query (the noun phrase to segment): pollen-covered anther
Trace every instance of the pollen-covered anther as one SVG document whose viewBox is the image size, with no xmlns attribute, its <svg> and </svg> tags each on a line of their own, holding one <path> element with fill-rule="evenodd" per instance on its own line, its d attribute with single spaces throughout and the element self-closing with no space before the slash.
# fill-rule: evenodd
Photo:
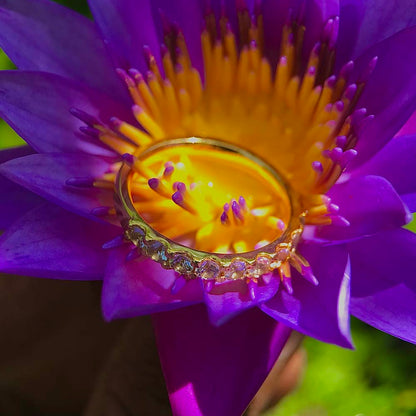
<svg viewBox="0 0 416 416">
<path fill-rule="evenodd" d="M 190 193 L 186 190 L 186 186 L 182 183 L 179 183 L 185 186 L 181 187 L 178 186 L 177 191 L 172 194 L 172 200 L 174 203 L 190 213 L 195 215 L 198 213 L 197 208 L 198 204 L 194 201 Z"/>
<path fill-rule="evenodd" d="M 238 200 L 233 199 L 228 203 L 224 204 L 222 212 L 220 218 L 221 224 L 226 225 L 230 225 L 239 226 L 244 225 L 249 218 L 249 216 L 253 214 L 249 209 L 246 201 L 244 197 L 240 196 Z"/>
</svg>

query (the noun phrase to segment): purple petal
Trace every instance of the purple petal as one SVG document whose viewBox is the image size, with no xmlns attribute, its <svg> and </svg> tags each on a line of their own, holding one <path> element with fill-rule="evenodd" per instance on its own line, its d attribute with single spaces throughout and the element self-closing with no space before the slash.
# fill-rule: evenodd
<svg viewBox="0 0 416 416">
<path fill-rule="evenodd" d="M 407 194 L 401 195 L 401 197 L 403 201 L 406 205 L 408 207 L 409 211 L 413 213 L 416 212 L 416 193 L 410 193 L 412 194 Z"/>
<path fill-rule="evenodd" d="M 350 222 L 349 226 L 328 225 L 317 228 L 316 233 L 317 237 L 330 243 L 331 241 L 336 242 L 353 240 L 382 231 L 402 226 L 408 223 L 412 218 L 406 206 L 391 184 L 385 179 L 380 176 L 355 176 L 346 182 L 340 184 L 336 184 L 328 193 L 333 203 L 340 207 L 339 214 L 344 217 Z"/>
<path fill-rule="evenodd" d="M 12 159 L 13 159 L 29 155 L 34 153 L 34 151 L 28 146 L 19 146 L 17 147 L 16 147 L 5 149 L 0 150 L 0 164 Z"/>
<path fill-rule="evenodd" d="M 293 295 L 284 290 L 279 290 L 275 297 L 261 306 L 262 310 L 277 320 L 300 332 L 325 342 L 333 343 L 350 349 L 352 345 L 349 329 L 349 300 L 350 282 L 348 257 L 346 250 L 343 246 L 322 247 L 315 245 L 303 245 L 301 252 L 311 264 L 314 273 L 320 284 L 315 286 L 305 280 L 295 272 L 292 277 Z"/>
<path fill-rule="evenodd" d="M 71 10 L 61 6 L 52 1 L 38 0 L 0 0 L 0 46 L 20 69 L 50 72 L 83 82 L 104 92 L 111 96 L 127 98 L 122 85 L 114 71 L 104 46 L 92 22 L 88 19 Z"/>
<path fill-rule="evenodd" d="M 162 42 L 164 38 L 162 23 L 161 14 L 165 15 L 169 22 L 178 25 L 179 29 L 183 32 L 192 63 L 203 75 L 203 64 L 201 44 L 201 33 L 204 26 L 202 0 L 197 1 L 181 0 L 172 1 L 170 0 L 150 0 L 153 13 L 153 17 L 155 24 L 158 29 L 159 40 Z"/>
<path fill-rule="evenodd" d="M 354 59 L 364 53 L 367 49 L 400 31 L 416 24 L 416 3 L 412 0 L 389 1 L 371 0 L 364 1 L 360 0 L 342 0 L 340 3 L 340 19 L 339 38 L 337 48 L 337 61 L 340 66 L 349 60 Z"/>
<path fill-rule="evenodd" d="M 5 230 L 8 226 L 25 213 L 44 201 L 41 198 L 0 175 L 0 187 L 1 191 L 0 196 L 0 230 Z"/>
<path fill-rule="evenodd" d="M 11 160 L 0 166 L 0 173 L 33 192 L 69 210 L 92 219 L 98 219 L 90 211 L 100 206 L 113 206 L 113 191 L 94 187 L 83 189 L 79 189 L 66 185 L 66 181 L 70 178 L 78 177 L 87 178 L 98 178 L 108 171 L 111 165 L 110 161 L 97 156 L 77 154 L 36 154 Z"/>
<path fill-rule="evenodd" d="M 116 66 L 126 69 L 133 67 L 142 70 L 146 70 L 146 63 L 143 51 L 143 46 L 148 46 L 159 61 L 159 41 L 156 33 L 151 10 L 150 0 L 88 0 L 93 15 Z"/>
<path fill-rule="evenodd" d="M 416 234 L 408 230 L 402 229 L 392 230 L 377 234 L 348 244 L 348 250 L 350 253 L 352 268 L 358 275 L 375 276 L 380 279 L 380 285 L 373 285 L 373 282 L 369 283 L 366 279 L 354 278 L 352 289 L 352 295 L 356 297 L 368 295 L 376 292 L 385 285 L 389 286 L 402 283 L 406 285 L 411 289 L 416 291 L 416 281 L 414 273 L 416 261 Z"/>
<path fill-rule="evenodd" d="M 76 280 L 94 280 L 103 278 L 107 254 L 101 247 L 104 242 L 112 238 L 118 230 L 114 227 L 109 225 L 102 225 L 84 219 L 51 204 L 43 204 L 29 212 L 11 226 L 0 238 L 0 268 L 2 272 L 28 275 L 39 277 Z"/>
<path fill-rule="evenodd" d="M 355 317 L 380 330 L 396 337 L 412 343 L 416 343 L 416 317 L 414 305 L 416 304 L 416 292 L 401 284 L 381 290 L 374 294 L 364 297 L 358 297 L 351 300 L 351 312 Z"/>
<path fill-rule="evenodd" d="M 225 283 L 215 286 L 211 291 L 205 291 L 205 302 L 207 306 L 210 321 L 215 325 L 221 325 L 238 314 L 245 310 L 253 307 L 265 302 L 275 295 L 279 287 L 279 280 L 276 278 L 272 278 L 269 283 L 262 283 L 256 284 L 252 282 L 249 284 L 241 281 L 237 281 Z"/>
<path fill-rule="evenodd" d="M 105 319 L 110 320 L 118 318 L 128 318 L 158 312 L 167 311 L 201 302 L 202 298 L 202 290 L 198 281 L 194 280 L 186 282 L 184 286 L 177 291 L 172 289 L 178 277 L 174 271 L 163 269 L 157 262 L 145 257 L 130 261 L 126 260 L 132 246 L 123 246 L 112 250 L 109 254 L 108 266 L 105 275 L 102 296 L 102 306 Z"/>
<path fill-rule="evenodd" d="M 400 130 L 397 134 L 397 136 L 406 135 L 411 135 L 416 134 L 416 110 L 407 121 L 406 123 Z"/>
<path fill-rule="evenodd" d="M 378 234 L 358 241 L 348 245 L 351 261 L 352 276 L 351 301 L 351 313 L 358 318 L 383 331 L 410 342 L 416 343 L 416 282 L 415 275 L 416 253 L 416 234 L 404 229 L 399 229 Z"/>
<path fill-rule="evenodd" d="M 205 308 L 201 305 L 153 316 L 158 348 L 170 398 L 174 416 L 240 416 L 248 405 L 275 363 L 291 331 L 282 324 L 275 321 L 257 309 L 247 311 L 220 327 L 216 327 L 210 324 Z"/>
<path fill-rule="evenodd" d="M 36 195 L 30 192 L 1 175 L 0 176 L 0 230 L 7 228 L 11 223 L 28 211 L 44 201 Z M 27 146 L 17 147 L 0 151 L 0 164 L 14 158 L 25 156 L 34 152 Z"/>
<path fill-rule="evenodd" d="M 414 48 L 416 40 L 416 27 L 405 30 L 379 43 L 370 49 L 356 61 L 355 70 L 357 75 L 363 72 L 373 57 L 377 56 L 378 60 L 374 71 L 371 75 L 357 104 L 357 108 L 362 107 L 366 108 L 369 114 L 375 115 L 374 120 L 365 124 L 358 132 L 358 142 L 356 148 L 358 155 L 351 164 L 351 168 L 362 164 L 379 150 L 396 134 L 409 118 L 416 108 L 416 59 Z"/>
<path fill-rule="evenodd" d="M 410 136 L 401 136 L 391 140 L 377 153 L 368 161 L 363 165 L 353 172 L 353 175 L 378 175 L 386 178 L 400 195 L 412 193 L 416 193 L 416 135 Z"/>
<path fill-rule="evenodd" d="M 339 15 L 339 0 L 314 0 L 305 2 L 294 0 L 262 0 L 262 7 L 264 22 L 265 44 L 266 54 L 275 66 L 281 43 L 282 29 L 290 14 L 295 17 L 301 16 L 300 20 L 306 27 L 305 36 L 304 55 L 308 55 L 315 43 L 321 39 L 321 33 L 324 26 L 328 19 Z"/>
<path fill-rule="evenodd" d="M 72 108 L 79 108 L 106 123 L 113 115 L 125 120 L 130 120 L 132 116 L 130 110 L 97 91 L 75 82 L 53 74 L 19 71 L 0 71 L 0 114 L 23 139 L 39 152 L 52 152 L 56 151 L 75 152 L 84 152 L 96 154 L 110 154 L 109 151 L 83 140 L 83 135 L 78 129 L 85 124 L 68 112 Z"/>
</svg>

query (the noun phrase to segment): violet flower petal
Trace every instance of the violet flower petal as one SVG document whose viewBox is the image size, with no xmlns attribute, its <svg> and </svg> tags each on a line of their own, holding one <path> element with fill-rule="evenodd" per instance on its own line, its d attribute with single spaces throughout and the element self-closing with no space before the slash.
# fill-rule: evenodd
<svg viewBox="0 0 416 416">
<path fill-rule="evenodd" d="M 205 308 L 201 305 L 188 308 L 183 308 L 173 312 L 157 314 L 153 316 L 158 348 L 170 398 L 174 416 L 240 416 L 248 405 L 275 363 L 291 331 L 282 324 L 275 321 L 255 308 L 245 312 L 229 322 L 219 327 L 211 326 Z"/>
<path fill-rule="evenodd" d="M 121 82 L 112 68 L 110 59 L 98 34 L 92 22 L 83 16 L 52 1 L 38 0 L 0 0 L 0 46 L 9 56 L 19 69 L 50 72 L 83 82 L 109 95 L 127 100 L 127 96 Z"/>
<path fill-rule="evenodd" d="M 352 344 L 349 326 L 349 307 L 350 273 L 347 252 L 344 246 L 321 247 L 316 245 L 303 244 L 300 251 L 310 263 L 315 276 L 319 282 L 319 286 L 314 286 L 295 272 L 292 277 L 293 292 L 292 296 L 285 290 L 279 290 L 276 296 L 261 306 L 263 311 L 283 323 L 300 332 L 325 342 L 336 344 L 348 348 L 352 348 Z"/>
<path fill-rule="evenodd" d="M 416 212 L 416 193 L 412 193 L 410 194 L 405 194 L 401 195 L 401 197 L 403 201 L 406 205 L 408 207 L 409 211 L 413 213 Z"/>
<path fill-rule="evenodd" d="M 29 146 L 23 145 L 24 146 L 19 146 L 0 150 L 0 164 L 12 159 L 13 159 L 26 156 L 34 153 L 34 152 Z"/>
<path fill-rule="evenodd" d="M 375 69 L 371 75 L 357 104 L 357 108 L 362 107 L 366 108 L 369 114 L 376 116 L 373 120 L 366 123 L 357 131 L 358 141 L 356 148 L 358 155 L 350 164 L 349 169 L 359 166 L 367 160 L 385 145 L 401 128 L 416 109 L 416 60 L 416 55 L 413 50 L 416 40 L 416 27 L 411 27 L 377 44 L 368 50 L 355 61 L 355 75 L 359 76 L 367 68 L 370 61 L 377 55 L 378 59 Z"/>
<path fill-rule="evenodd" d="M 99 92 L 74 81 L 52 74 L 37 72 L 15 71 L 0 71 L 0 116 L 5 119 L 20 136 L 38 152 L 82 152 L 105 155 L 114 154 L 108 150 L 98 145 L 94 145 L 83 139 L 84 135 L 78 129 L 85 124 L 72 115 L 69 110 L 74 107 L 84 111 L 101 120 L 107 122 L 113 115 L 127 121 L 132 119 L 131 111 L 126 107 Z"/>
<path fill-rule="evenodd" d="M 357 274 L 363 276 L 373 275 L 379 278 L 381 284 L 373 286 L 373 282 L 366 284 L 366 278 L 358 278 L 353 281 L 352 290 L 352 295 L 356 297 L 363 296 L 377 292 L 384 284 L 391 285 L 402 283 L 414 291 L 416 291 L 416 279 L 414 273 L 416 261 L 416 234 L 403 228 L 384 232 L 347 244 L 350 254 L 352 267 L 352 271 L 357 270 Z"/>
<path fill-rule="evenodd" d="M 409 135 L 411 135 L 416 134 L 416 110 L 407 121 L 406 123 L 400 130 L 397 134 L 396 136 Z"/>
<path fill-rule="evenodd" d="M 404 229 L 399 229 L 382 233 L 348 244 L 348 248 L 351 259 L 352 276 L 351 297 L 351 313 L 358 318 L 371 325 L 394 336 L 410 342 L 416 343 L 416 281 L 415 276 L 416 254 L 416 234 Z"/>
<path fill-rule="evenodd" d="M 328 193 L 333 203 L 340 207 L 339 214 L 344 217 L 350 222 L 350 226 L 332 225 L 317 227 L 316 232 L 316 237 L 329 244 L 353 240 L 382 231 L 402 226 L 411 221 L 412 217 L 404 203 L 391 184 L 385 179 L 381 177 L 368 175 L 369 176 L 362 176 L 352 177 L 349 181 L 335 185 Z"/>
<path fill-rule="evenodd" d="M 204 297 L 211 323 L 215 325 L 222 325 L 230 319 L 247 309 L 254 307 L 272 298 L 276 293 L 279 287 L 279 279 L 273 277 L 269 283 L 247 284 L 242 281 L 237 281 L 229 282 L 214 286 L 213 290 L 205 291 Z"/>
<path fill-rule="evenodd" d="M 178 277 L 174 271 L 164 269 L 156 262 L 148 258 L 143 257 L 135 260 L 127 261 L 127 256 L 132 248 L 129 244 L 110 250 L 102 293 L 102 304 L 103 314 L 106 320 L 110 320 L 118 318 L 126 318 L 158 312 L 167 311 L 201 302 L 203 298 L 200 284 L 197 280 L 187 281 L 178 292 L 171 290 Z"/>
<path fill-rule="evenodd" d="M 287 21 L 290 14 L 297 17 L 301 14 L 300 22 L 306 27 L 305 33 L 304 56 L 307 56 L 316 42 L 320 41 L 321 37 L 322 28 L 328 19 L 339 15 L 339 0 L 315 0 L 304 2 L 293 0 L 262 0 L 262 6 L 264 26 L 265 53 L 271 61 L 273 66 L 275 66 L 281 44 L 282 30 L 283 26 Z"/>
<path fill-rule="evenodd" d="M 30 192 L 1 175 L 0 176 L 0 230 L 4 230 L 12 223 L 22 215 L 43 202 L 42 198 Z"/>
<path fill-rule="evenodd" d="M 414 306 L 416 302 L 416 293 L 403 284 L 398 285 L 381 290 L 375 294 L 360 298 L 354 298 L 351 302 L 351 312 L 355 317 L 380 330 L 401 339 L 412 343 L 416 343 L 416 316 Z M 376 279 L 370 281 L 375 283 Z"/>
<path fill-rule="evenodd" d="M 96 156 L 77 154 L 63 154 L 36 154 L 8 161 L 0 166 L 0 173 L 15 182 L 25 187 L 31 191 L 75 213 L 97 220 L 97 217 L 93 215 L 92 210 L 101 206 L 113 206 L 113 191 L 92 187 L 84 189 L 76 188 L 66 185 L 66 181 L 70 178 L 92 178 L 99 177 L 109 169 L 110 161 Z"/>
<path fill-rule="evenodd" d="M 98 224 L 79 217 L 51 204 L 47 203 L 39 206 L 30 211 L 13 224 L 0 238 L 0 272 L 13 273 L 46 278 L 77 280 L 95 280 L 103 278 L 107 254 L 102 248 L 102 244 L 115 236 L 117 231 L 116 227 Z"/>
<path fill-rule="evenodd" d="M 378 175 L 386 178 L 400 195 L 412 193 L 416 193 L 416 135 L 410 136 L 401 136 L 393 139 L 377 153 L 363 165 L 351 173 L 355 176 L 358 175 Z"/>
<path fill-rule="evenodd" d="M 351 59 L 355 59 L 375 44 L 403 30 L 416 24 L 416 3 L 412 0 L 389 1 L 371 0 L 340 0 L 340 20 L 339 35 L 337 51 L 337 60 L 338 66 L 342 66 L 346 62 Z"/>
<path fill-rule="evenodd" d="M 44 201 L 39 197 L 31 192 L 0 175 L 0 230 L 3 230 L 22 215 Z M 3 163 L 9 160 L 31 154 L 33 151 L 27 145 L 3 150 L 0 151 L 0 163 Z"/>
<path fill-rule="evenodd" d="M 145 57 L 141 48 L 145 45 L 149 47 L 159 62 L 160 55 L 160 47 L 153 20 L 150 0 L 88 0 L 91 11 L 116 66 L 124 69 L 128 69 L 133 67 L 144 72 L 147 67 Z"/>
</svg>

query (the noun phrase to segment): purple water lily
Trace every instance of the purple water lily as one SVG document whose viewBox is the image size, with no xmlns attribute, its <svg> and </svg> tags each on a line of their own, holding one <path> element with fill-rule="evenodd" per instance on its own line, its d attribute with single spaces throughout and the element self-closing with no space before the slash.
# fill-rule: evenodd
<svg viewBox="0 0 416 416">
<path fill-rule="evenodd" d="M 48 0 L 0 0 L 0 44 L 19 69 L 0 72 L 0 114 L 30 146 L 2 151 L 0 215 L 0 271 L 56 279 L 103 280 L 102 305 L 106 320 L 154 313 L 154 325 L 173 412 L 177 415 L 238 415 L 243 412 L 275 362 L 292 329 L 326 342 L 352 348 L 349 326 L 350 314 L 390 334 L 410 342 L 416 342 L 415 278 L 416 236 L 401 227 L 410 221 L 416 206 L 416 123 L 411 116 L 416 108 L 416 7 L 413 1 L 391 2 L 348 0 L 173 1 L 89 0 L 95 23 Z"/>
</svg>

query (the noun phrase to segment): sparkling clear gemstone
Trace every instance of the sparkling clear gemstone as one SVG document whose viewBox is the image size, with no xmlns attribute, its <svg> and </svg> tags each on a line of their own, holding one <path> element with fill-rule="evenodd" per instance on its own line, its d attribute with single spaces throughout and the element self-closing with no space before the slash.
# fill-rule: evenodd
<svg viewBox="0 0 416 416">
<path fill-rule="evenodd" d="M 145 231 L 141 228 L 138 226 L 134 226 L 130 229 L 133 237 L 137 239 L 144 238 L 145 236 Z"/>
<path fill-rule="evenodd" d="M 136 245 L 138 249 L 141 254 L 146 255 L 147 251 L 146 242 L 144 239 L 139 239 L 136 244 Z"/>
<path fill-rule="evenodd" d="M 239 279 L 243 277 L 246 271 L 246 264 L 244 261 L 238 260 L 234 260 L 226 270 L 225 273 L 225 277 L 228 279 Z"/>
<path fill-rule="evenodd" d="M 143 229 L 138 226 L 134 226 L 130 227 L 126 233 L 129 240 L 133 242 L 138 246 L 141 251 L 143 247 L 139 247 L 139 245 L 145 238 L 146 233 Z"/>
<path fill-rule="evenodd" d="M 255 263 L 253 266 L 253 274 L 256 276 L 260 276 L 269 272 L 270 270 L 270 265 L 271 261 L 268 257 L 264 256 L 258 256 Z"/>
<path fill-rule="evenodd" d="M 173 269 L 177 272 L 181 274 L 192 274 L 194 271 L 195 267 L 194 266 L 194 262 L 186 255 L 178 254 L 174 256 L 174 257 L 171 264 L 172 264 Z"/>
<path fill-rule="evenodd" d="M 275 261 L 280 262 L 286 261 L 290 254 L 290 252 L 289 250 L 285 248 L 282 248 L 277 251 L 275 256 L 274 259 Z"/>
<path fill-rule="evenodd" d="M 167 263 L 168 259 L 166 247 L 161 242 L 157 241 L 148 241 L 146 245 L 147 254 L 155 261 L 163 263 Z"/>
<path fill-rule="evenodd" d="M 219 276 L 221 269 L 220 267 L 215 261 L 211 260 L 206 260 L 201 263 L 201 264 L 199 268 L 199 276 L 203 279 L 209 279 L 207 280 L 215 279 Z"/>
<path fill-rule="evenodd" d="M 301 238 L 302 234 L 302 232 L 298 230 L 296 231 L 294 231 L 291 235 L 292 244 L 295 248 L 297 246 Z"/>
</svg>

